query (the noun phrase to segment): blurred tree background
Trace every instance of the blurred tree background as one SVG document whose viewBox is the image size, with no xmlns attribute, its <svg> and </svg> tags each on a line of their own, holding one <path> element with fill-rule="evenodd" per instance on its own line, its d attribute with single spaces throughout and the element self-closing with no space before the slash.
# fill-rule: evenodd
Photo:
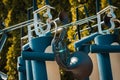
<svg viewBox="0 0 120 80">
<path fill-rule="evenodd" d="M 17 69 L 17 57 L 20 55 L 21 51 L 21 42 L 20 38 L 21 36 L 20 29 L 13 31 L 9 33 L 8 34 L 9 38 L 8 38 L 6 43 L 5 44 L 3 49 L 1 53 L 0 51 L 0 71 L 2 71 L 8 74 L 8 80 L 18 80 Z M 0 0 L 0 22 L 4 22 L 6 26 L 7 27 L 8 27 L 27 20 L 27 9 L 32 6 L 33 3 L 32 0 Z M 76 21 L 76 7 L 81 6 L 86 5 L 87 9 L 88 9 L 89 15 L 95 15 L 96 13 L 96 0 L 49 0 L 49 4 L 54 7 L 55 7 L 55 10 L 52 11 L 53 19 L 57 17 L 58 17 L 59 12 L 63 10 L 67 12 L 68 16 L 69 16 L 70 22 L 75 21 Z M 75 40 L 74 36 L 76 33 L 76 26 L 73 26 L 69 28 L 67 33 L 68 35 L 68 42 L 69 42 L 68 46 L 71 51 L 74 51 L 73 43 L 78 39 L 78 36 Z M 63 71 L 64 70 L 60 70 L 62 78 L 62 80 L 73 80 L 73 78 L 72 73 Z M 118 7 L 118 9 L 116 11 L 117 18 L 120 19 L 120 1 L 118 0 L 112 0 L 114 6 Z M 86 16 L 83 7 L 80 7 L 79 10 L 79 19 L 85 18 Z M 45 5 L 45 0 L 37 0 L 37 3 L 38 7 L 41 7 Z M 101 0 L 101 5 L 100 3 L 101 8 L 103 8 L 107 6 L 108 4 L 107 0 Z M 89 35 L 89 31 L 85 31 L 81 33 L 81 37 L 83 37 Z M 89 27 L 85 25 L 83 25 L 82 24 L 81 29 L 87 28 L 85 27 Z M 0 28 L 1 29 L 2 29 L 1 25 Z"/>
</svg>

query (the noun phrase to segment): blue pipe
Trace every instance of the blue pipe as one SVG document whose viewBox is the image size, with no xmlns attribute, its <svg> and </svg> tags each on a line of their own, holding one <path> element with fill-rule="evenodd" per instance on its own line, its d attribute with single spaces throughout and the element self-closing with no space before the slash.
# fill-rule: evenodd
<svg viewBox="0 0 120 80">
<path fill-rule="evenodd" d="M 51 36 L 43 36 L 41 37 L 33 38 L 30 43 L 30 46 L 33 52 L 39 52 L 43 55 L 46 48 L 51 44 L 52 38 Z M 46 68 L 45 61 L 32 60 L 31 62 L 32 64 L 33 78 L 33 80 L 48 80 L 47 77 L 47 73 Z"/>
<path fill-rule="evenodd" d="M 22 56 L 22 52 L 21 54 L 22 58 L 25 60 L 26 68 L 26 74 L 27 80 L 33 80 L 33 74 L 32 69 L 31 60 L 27 60 L 23 58 L 25 57 Z M 29 44 L 30 43 L 27 44 L 23 46 L 22 45 L 22 49 L 23 51 L 21 52 L 26 51 L 31 51 Z"/>
<path fill-rule="evenodd" d="M 25 64 L 25 60 L 23 60 L 21 56 L 19 57 L 18 58 L 18 63 L 17 68 L 18 70 L 19 80 L 26 80 L 26 73 Z"/>
<path fill-rule="evenodd" d="M 23 51 L 22 54 L 23 59 L 28 60 L 32 60 L 45 61 L 54 61 L 54 54 L 52 53 L 45 53 L 37 52 L 27 51 Z"/>
<path fill-rule="evenodd" d="M 33 76 L 34 72 L 33 74 L 32 69 L 31 60 L 25 60 L 26 66 L 26 74 L 27 80 L 33 80 Z"/>
<path fill-rule="evenodd" d="M 90 50 L 92 53 L 103 53 L 116 52 L 120 52 L 120 45 L 91 45 Z"/>
<path fill-rule="evenodd" d="M 78 49 L 82 51 L 84 46 L 87 46 L 85 45 L 84 44 L 91 41 L 92 39 L 93 41 L 95 37 L 101 34 L 98 33 L 95 33 L 91 34 L 91 35 L 84 38 L 80 40 L 75 42 L 74 45 L 75 48 L 80 48 Z"/>
<path fill-rule="evenodd" d="M 105 54 L 101 53 L 99 53 L 97 54 L 98 66 L 100 78 L 100 80 L 113 80 L 111 67 L 109 53 L 103 53 Z M 95 39 L 95 43 L 98 45 L 108 45 L 108 46 L 112 43 L 116 41 L 116 36 L 114 35 L 108 34 L 110 35 L 101 35 L 96 37 Z"/>
</svg>

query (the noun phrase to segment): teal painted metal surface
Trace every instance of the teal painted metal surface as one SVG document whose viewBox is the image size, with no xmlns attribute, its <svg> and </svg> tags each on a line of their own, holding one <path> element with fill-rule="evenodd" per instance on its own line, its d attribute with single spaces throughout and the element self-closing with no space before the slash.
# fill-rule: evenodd
<svg viewBox="0 0 120 80">
<path fill-rule="evenodd" d="M 45 53 L 37 52 L 27 51 L 23 51 L 22 54 L 23 59 L 28 60 L 32 60 L 45 61 L 54 61 L 54 54 L 52 53 Z"/>
<path fill-rule="evenodd" d="M 25 51 L 29 49 L 30 49 L 30 47 L 29 43 L 26 43 L 26 44 L 22 46 L 22 50 Z"/>
<path fill-rule="evenodd" d="M 113 80 L 111 68 L 110 59 L 109 53 L 103 53 L 105 54 L 100 53 L 98 55 L 97 53 L 98 66 L 100 78 L 100 80 Z M 95 39 L 95 43 L 98 45 L 110 45 L 113 41 L 114 43 L 115 35 L 114 37 L 111 35 L 99 35 L 101 36 L 97 36 Z M 96 13 L 100 11 L 100 0 L 96 0 Z"/>
<path fill-rule="evenodd" d="M 27 80 L 33 80 L 33 76 L 34 72 L 33 74 L 32 69 L 31 60 L 25 60 L 26 68 L 26 74 Z"/>
<path fill-rule="evenodd" d="M 33 60 L 31 61 L 32 65 L 33 75 L 33 80 L 48 80 L 47 76 L 46 65 L 45 67 L 45 62 L 41 61 L 42 62 L 39 61 Z"/>
<path fill-rule="evenodd" d="M 18 64 L 17 62 L 18 65 L 17 66 L 19 78 L 19 80 L 27 80 L 26 77 L 26 73 L 25 64 L 25 60 L 23 60 L 21 56 L 19 57 L 18 58 Z"/>
<path fill-rule="evenodd" d="M 110 59 L 109 53 L 103 53 L 105 54 L 101 53 L 99 53 L 97 54 L 98 66 L 100 78 L 100 80 L 113 80 L 111 68 Z M 109 35 L 111 34 L 107 35 L 101 35 L 96 37 L 95 39 L 95 43 L 98 45 L 109 45 L 114 42 L 116 41 L 116 36 L 114 35 Z"/>
<path fill-rule="evenodd" d="M 90 49 L 92 53 L 104 53 L 102 54 L 107 53 L 111 52 L 109 53 L 114 52 L 116 52 L 114 53 L 119 52 L 120 52 L 120 45 L 91 45 L 91 48 Z"/>
<path fill-rule="evenodd" d="M 33 78 L 33 80 L 49 80 L 47 79 L 47 75 L 45 61 L 32 60 L 31 62 L 32 64 Z M 45 49 L 51 44 L 52 37 L 48 36 L 43 36 L 41 37 L 40 37 L 32 39 L 30 45 L 32 46 L 30 46 L 33 52 L 37 52 L 44 53 Z"/>
<path fill-rule="evenodd" d="M 44 52 L 45 49 L 50 45 L 51 45 L 51 42 L 53 37 L 49 36 L 40 36 L 42 37 L 33 38 L 30 43 L 30 46 L 33 51 L 38 52 Z"/>
<path fill-rule="evenodd" d="M 30 41 L 32 42 L 30 42 L 23 47 L 24 51 L 23 49 L 22 56 L 22 58 L 26 60 L 26 69 L 27 67 L 26 71 L 27 75 L 27 80 L 47 80 L 47 75 L 45 61 L 48 60 L 52 60 L 53 62 L 54 58 L 54 54 L 50 54 L 44 53 L 45 50 L 51 43 L 52 38 L 49 33 L 49 36 L 47 33 L 47 36 L 45 36 L 34 38 Z"/>
<path fill-rule="evenodd" d="M 87 42 L 91 42 L 89 41 L 94 40 L 95 37 L 101 34 L 98 33 L 95 33 L 91 34 L 91 35 L 84 38 L 80 40 L 75 42 L 74 45 L 75 48 L 79 48 L 81 50 L 85 43 L 86 45 Z"/>
</svg>

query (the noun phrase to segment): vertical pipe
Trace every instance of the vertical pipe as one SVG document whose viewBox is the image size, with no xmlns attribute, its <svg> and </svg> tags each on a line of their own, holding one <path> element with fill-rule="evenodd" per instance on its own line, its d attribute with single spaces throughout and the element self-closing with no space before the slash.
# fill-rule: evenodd
<svg viewBox="0 0 120 80">
<path fill-rule="evenodd" d="M 33 77 L 34 80 L 47 80 L 47 76 L 45 62 L 43 61 L 39 61 L 33 60 L 31 61 L 32 65 Z M 33 0 L 33 11 L 37 10 L 37 1 L 35 0 Z M 40 47 L 40 45 L 39 43 L 39 46 L 32 46 L 36 49 L 35 50 L 33 49 L 35 51 L 39 50 L 39 49 Z M 38 44 L 36 41 L 35 43 L 31 43 L 34 45 L 34 44 Z M 41 49 L 40 52 L 42 52 Z M 43 46 L 42 44 L 41 47 Z M 39 47 L 39 48 L 36 48 L 38 47 Z"/>
<path fill-rule="evenodd" d="M 99 14 L 97 14 L 97 18 L 98 30 L 99 33 L 104 33 L 102 32 L 101 19 L 101 15 Z"/>
<path fill-rule="evenodd" d="M 49 5 L 49 1 L 47 0 L 45 0 L 45 4 L 48 5 Z"/>
<path fill-rule="evenodd" d="M 26 65 L 26 74 L 27 80 L 33 80 L 33 76 L 34 72 L 33 74 L 32 69 L 31 60 L 27 60 L 25 61 Z"/>
<path fill-rule="evenodd" d="M 78 37 L 79 41 L 81 39 L 80 30 L 80 25 L 77 25 L 77 29 Z M 78 7 L 76 9 L 76 20 L 79 20 L 79 16 Z"/>
<path fill-rule="evenodd" d="M 100 80 L 113 80 L 112 75 L 111 67 L 109 53 L 99 53 L 97 54 L 98 66 L 100 78 Z M 107 45 L 105 44 L 110 45 L 110 41 L 112 40 L 110 37 L 105 35 L 105 38 L 104 35 L 100 36 L 97 36 L 95 40 L 95 43 L 101 45 Z M 96 0 L 96 13 L 100 11 L 100 0 Z M 101 26 L 101 24 L 98 24 L 98 26 Z M 99 14 L 97 17 L 99 18 Z M 106 39 L 108 40 L 105 40 Z"/>
<path fill-rule="evenodd" d="M 109 5 L 112 5 L 112 0 L 108 0 Z"/>
<path fill-rule="evenodd" d="M 47 77 L 47 73 L 46 68 L 45 61 L 41 61 L 33 60 L 31 62 L 32 66 L 33 76 L 33 80 L 48 80 Z M 31 47 L 32 50 L 38 52 L 40 52 L 44 54 L 44 52 L 47 46 L 51 44 L 51 42 L 52 38 L 48 38 L 45 36 L 41 37 L 40 37 L 32 39 L 30 43 Z M 36 0 L 33 0 L 33 10 L 35 11 L 37 8 Z M 39 19 L 39 16 L 38 17 Z"/>
<path fill-rule="evenodd" d="M 35 0 L 33 0 L 33 11 L 37 10 L 38 9 L 37 6 L 37 1 Z"/>
<path fill-rule="evenodd" d="M 24 35 L 24 27 L 22 27 L 21 30 L 21 37 L 25 36 Z"/>
<path fill-rule="evenodd" d="M 99 53 L 97 54 L 98 66 L 99 72 L 100 80 L 113 80 L 112 76 L 112 72 L 111 68 L 110 59 L 109 53 Z M 110 45 L 113 41 L 114 43 L 113 38 L 115 38 L 110 35 L 99 35 L 101 36 L 97 36 L 95 39 L 95 43 L 98 45 Z"/>
<path fill-rule="evenodd" d="M 98 25 L 98 29 L 99 33 L 102 33 L 101 22 L 100 24 L 101 20 L 100 14 L 97 14 L 97 19 Z M 100 10 L 100 0 L 96 0 L 96 13 L 98 13 Z"/>
<path fill-rule="evenodd" d="M 26 74 L 27 80 L 33 80 L 33 76 L 32 69 L 31 60 L 27 60 L 25 61 L 26 65 Z M 30 11 L 34 8 L 29 8 L 27 12 L 28 20 L 32 19 L 31 18 L 30 15 Z"/>
<path fill-rule="evenodd" d="M 28 7 L 27 13 L 27 17 L 29 21 L 31 18 L 31 10 L 33 10 L 33 7 L 29 8 Z"/>
<path fill-rule="evenodd" d="M 31 63 L 32 61 L 33 74 L 33 80 L 48 80 L 47 77 L 47 73 L 45 63 L 46 62 L 42 61 L 32 60 Z"/>
<path fill-rule="evenodd" d="M 84 10 L 87 18 L 88 16 L 89 18 L 89 15 L 87 7 L 84 5 Z M 90 29 L 89 33 L 91 34 L 93 29 L 92 30 L 91 23 L 88 21 L 87 25 L 88 23 L 88 27 L 90 27 Z"/>
<path fill-rule="evenodd" d="M 96 13 L 100 11 L 100 0 L 96 0 Z"/>
<path fill-rule="evenodd" d="M 31 62 L 32 64 L 33 78 L 33 80 L 48 80 L 47 75 L 46 67 L 45 63 L 46 62 L 41 60 L 41 61 L 36 60 L 32 60 Z M 39 52 L 45 54 L 44 52 L 47 47 L 51 44 L 52 37 L 50 35 L 49 37 L 45 36 L 40 36 L 42 37 L 33 38 L 30 43 L 31 47 L 32 50 L 36 52 Z"/>
<path fill-rule="evenodd" d="M 18 63 L 17 68 L 18 70 L 19 80 L 26 80 L 26 76 L 25 65 L 25 60 L 23 60 L 21 56 L 19 57 L 18 58 Z"/>
</svg>

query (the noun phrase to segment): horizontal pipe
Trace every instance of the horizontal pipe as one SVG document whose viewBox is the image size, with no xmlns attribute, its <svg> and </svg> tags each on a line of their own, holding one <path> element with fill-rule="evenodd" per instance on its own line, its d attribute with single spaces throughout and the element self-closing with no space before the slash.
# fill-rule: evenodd
<svg viewBox="0 0 120 80">
<path fill-rule="evenodd" d="M 117 7 L 110 5 L 108 6 L 102 10 L 97 13 L 98 14 L 102 14 L 112 8 L 113 9 L 117 9 Z"/>
<path fill-rule="evenodd" d="M 43 6 L 43 7 L 38 9 L 33 12 L 33 13 L 37 13 L 47 9 L 47 8 L 51 9 L 55 9 L 55 8 L 48 5 L 47 5 Z"/>
<path fill-rule="evenodd" d="M 90 46 L 90 51 L 93 53 L 108 53 L 111 52 L 109 53 L 116 52 L 120 52 L 120 45 L 94 45 L 96 44 Z"/>
<path fill-rule="evenodd" d="M 79 31 L 82 32 L 86 30 L 89 30 L 91 28 L 89 27 L 81 30 Z M 94 28 L 98 27 L 98 24 L 96 24 L 91 27 Z M 104 25 L 104 22 L 103 21 L 99 24 Z"/>
<path fill-rule="evenodd" d="M 76 42 L 75 41 L 74 47 L 77 48 L 79 47 L 80 49 L 83 45 L 84 44 L 93 40 L 94 40 L 95 37 L 99 35 L 100 35 L 100 34 L 96 32 L 96 33 L 91 34 L 91 35 L 84 38 Z"/>
<path fill-rule="evenodd" d="M 32 60 L 45 61 L 54 61 L 54 54 L 52 53 L 45 53 L 37 52 L 23 51 L 22 54 L 23 59 L 28 60 Z"/>
<path fill-rule="evenodd" d="M 77 22 L 72 22 L 59 27 L 59 28 L 63 28 L 64 27 L 65 28 L 76 25 L 80 25 L 84 24 L 93 19 L 96 19 L 97 17 L 98 16 L 94 15 L 89 17 L 76 21 Z"/>
<path fill-rule="evenodd" d="M 9 32 L 13 30 L 21 28 L 29 25 L 33 23 L 33 19 L 27 21 L 25 21 L 15 25 L 11 26 L 10 26 L 7 28 L 0 30 L 0 34 L 3 34 L 5 32 Z"/>
<path fill-rule="evenodd" d="M 33 6 L 32 6 L 27 9 L 28 10 L 34 9 L 33 8 Z"/>
</svg>

